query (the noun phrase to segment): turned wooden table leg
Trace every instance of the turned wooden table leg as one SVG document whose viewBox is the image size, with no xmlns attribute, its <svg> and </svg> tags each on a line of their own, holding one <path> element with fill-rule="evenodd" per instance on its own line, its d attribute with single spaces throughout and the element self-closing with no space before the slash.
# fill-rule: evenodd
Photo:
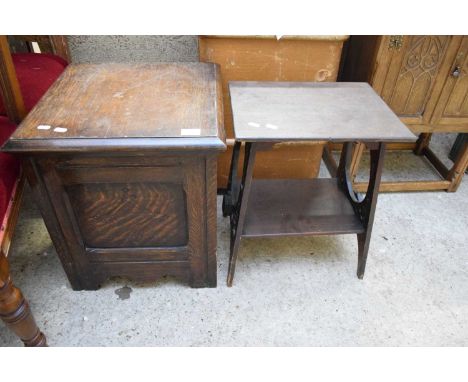
<svg viewBox="0 0 468 382">
<path fill-rule="evenodd" d="M 24 342 L 25 346 L 47 346 L 45 336 L 39 329 L 30 310 L 29 305 L 23 296 L 21 291 L 14 286 L 10 278 L 8 261 L 3 253 L 4 252 L 0 252 L 0 317 L 13 332 Z"/>
</svg>

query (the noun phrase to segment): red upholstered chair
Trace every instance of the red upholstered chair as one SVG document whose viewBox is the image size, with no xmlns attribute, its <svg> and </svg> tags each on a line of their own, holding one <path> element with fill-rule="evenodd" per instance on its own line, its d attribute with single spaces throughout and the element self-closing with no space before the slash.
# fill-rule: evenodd
<svg viewBox="0 0 468 382">
<path fill-rule="evenodd" d="M 18 159 L 11 155 L 0 152 L 0 220 L 1 224 L 0 235 L 0 317 L 14 333 L 18 335 L 26 346 L 46 346 L 46 339 L 37 326 L 27 303 L 19 289 L 13 285 L 10 277 L 7 257 L 10 244 L 19 211 L 24 181 Z M 0 97 L 0 144 L 0 148 L 14 131 L 17 123 L 21 121 L 29 110 L 31 110 L 50 86 L 63 71 L 67 64 L 62 58 L 49 54 L 20 53 L 11 55 L 6 36 L 0 36 Z"/>
<path fill-rule="evenodd" d="M 0 221 L 3 221 L 6 216 L 6 212 L 9 206 L 13 194 L 19 178 L 20 168 L 19 161 L 11 155 L 6 153 L 0 152 Z M 16 129 L 16 125 L 9 121 L 8 117 L 0 116 L 0 148 L 3 144 Z M 0 243 L 4 232 L 4 227 L 6 224 L 2 223 L 0 234 Z"/>
<path fill-rule="evenodd" d="M 67 62 L 62 58 L 53 54 L 33 53 L 15 53 L 11 55 L 25 106 L 26 112 L 30 111 L 65 69 Z M 0 115 L 6 115 L 6 110 L 0 98 Z"/>
</svg>

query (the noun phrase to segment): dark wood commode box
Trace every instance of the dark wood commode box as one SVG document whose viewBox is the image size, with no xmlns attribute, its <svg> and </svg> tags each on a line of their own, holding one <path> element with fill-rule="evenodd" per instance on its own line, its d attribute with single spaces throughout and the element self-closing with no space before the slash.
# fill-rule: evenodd
<svg viewBox="0 0 468 382">
<path fill-rule="evenodd" d="M 27 117 L 4 147 L 5 151 L 21 154 L 26 174 L 64 268 L 74 289 L 97 289 L 101 283 L 111 276 L 125 276 L 135 280 L 147 282 L 167 274 L 186 281 L 193 287 L 216 286 L 216 155 L 225 148 L 221 95 L 218 68 L 215 64 L 192 63 L 188 64 L 123 64 L 71 65 Z"/>
</svg>

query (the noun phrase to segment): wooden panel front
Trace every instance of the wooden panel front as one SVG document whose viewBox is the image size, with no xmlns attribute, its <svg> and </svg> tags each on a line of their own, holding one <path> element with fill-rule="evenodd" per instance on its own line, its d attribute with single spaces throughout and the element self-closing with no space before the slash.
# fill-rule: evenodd
<svg viewBox="0 0 468 382">
<path fill-rule="evenodd" d="M 37 175 L 43 178 L 48 197 L 60 228 L 60 235 L 65 245 L 63 257 L 70 257 L 77 274 L 75 289 L 96 289 L 99 283 L 112 276 L 126 276 L 138 280 L 154 280 L 163 275 L 171 275 L 186 281 L 196 287 L 216 285 L 216 267 L 208 270 L 209 264 L 213 263 L 212 237 L 208 237 L 207 216 L 217 213 L 207 206 L 207 194 L 214 195 L 212 191 L 207 189 L 207 157 L 194 154 L 177 157 L 83 157 L 38 159 L 37 164 Z M 215 187 L 214 182 L 210 179 L 210 187 Z"/>
<path fill-rule="evenodd" d="M 123 183 L 105 184 L 94 183 L 66 186 L 66 192 L 72 205 L 85 246 L 99 248 L 186 246 L 188 241 L 185 195 L 181 184 L 170 184 L 145 182 L 133 183 Z"/>
<path fill-rule="evenodd" d="M 336 81 L 344 38 L 309 38 L 289 38 L 278 40 L 273 37 L 219 37 L 201 36 L 199 42 L 200 61 L 219 63 L 222 81 L 225 130 L 227 138 L 233 139 L 232 114 L 228 85 L 228 81 Z M 256 176 L 267 178 L 300 178 L 304 177 L 312 178 L 317 176 L 319 168 L 323 145 L 315 145 L 308 148 L 309 153 L 304 156 L 304 149 L 300 150 L 289 147 L 283 147 L 277 150 L 273 154 L 257 158 L 255 167 L 261 169 L 256 172 Z M 233 140 L 228 140 L 228 151 L 220 155 L 218 163 L 218 188 L 226 188 L 232 150 Z"/>
<path fill-rule="evenodd" d="M 137 167 L 131 166 L 132 163 L 104 163 L 92 166 L 61 163 L 56 168 L 64 189 L 67 200 L 70 204 L 72 217 L 76 222 L 77 228 L 86 248 L 101 248 L 186 246 L 188 239 L 186 204 L 184 177 L 184 169 L 179 167 L 180 161 L 170 160 L 163 165 L 156 164 Z"/>
<path fill-rule="evenodd" d="M 436 80 L 442 65 L 451 40 L 451 36 L 401 36 L 401 47 L 396 46 L 391 42 L 396 36 L 386 36 L 382 39 L 377 60 L 378 67 L 372 79 L 373 86 L 397 115 L 407 124 L 417 124 L 428 123 L 435 105 L 428 101 L 437 97 Z"/>
<path fill-rule="evenodd" d="M 454 59 L 451 60 L 449 70 L 447 74 L 445 83 L 437 106 L 432 119 L 431 123 L 435 125 L 445 125 L 453 131 L 468 131 L 468 37 L 454 36 L 454 43 L 458 48 Z"/>
</svg>

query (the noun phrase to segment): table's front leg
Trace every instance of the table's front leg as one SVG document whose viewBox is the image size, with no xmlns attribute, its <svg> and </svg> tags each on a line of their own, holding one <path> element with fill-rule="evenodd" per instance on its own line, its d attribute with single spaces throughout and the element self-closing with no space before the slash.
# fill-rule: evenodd
<svg viewBox="0 0 468 382">
<path fill-rule="evenodd" d="M 3 252 L 0 252 L 0 317 L 6 324 L 23 342 L 27 346 L 47 346 L 45 336 L 38 328 L 29 307 L 28 303 L 23 296 L 22 292 L 14 286 L 10 278 L 8 261 Z"/>
<path fill-rule="evenodd" d="M 365 197 L 356 194 L 352 188 L 352 180 L 350 176 L 350 163 L 352 148 L 352 143 L 346 143 L 343 147 L 343 149 L 337 174 L 338 180 L 342 189 L 347 195 L 364 228 L 364 232 L 357 235 L 358 243 L 358 260 L 357 275 L 360 280 L 364 275 L 372 230 L 381 178 L 385 148 L 385 143 L 368 143 L 365 145 L 369 148 L 371 157 L 370 164 L 370 175 L 368 188 Z"/>
<path fill-rule="evenodd" d="M 230 217 L 230 255 L 227 282 L 228 287 L 232 286 L 238 252 L 240 244 L 248 201 L 251 185 L 256 152 L 256 144 L 248 142 L 245 146 L 245 153 L 244 158 L 242 178 L 237 199 L 233 207 Z M 236 197 L 232 194 L 232 201 Z"/>
<path fill-rule="evenodd" d="M 222 211 L 224 217 L 228 216 L 232 213 L 232 209 L 235 202 L 234 196 L 234 190 L 236 189 L 235 185 L 237 181 L 237 172 L 241 143 L 240 141 L 236 141 L 233 148 L 233 152 L 231 161 L 228 181 L 226 193 L 223 197 Z"/>
</svg>

